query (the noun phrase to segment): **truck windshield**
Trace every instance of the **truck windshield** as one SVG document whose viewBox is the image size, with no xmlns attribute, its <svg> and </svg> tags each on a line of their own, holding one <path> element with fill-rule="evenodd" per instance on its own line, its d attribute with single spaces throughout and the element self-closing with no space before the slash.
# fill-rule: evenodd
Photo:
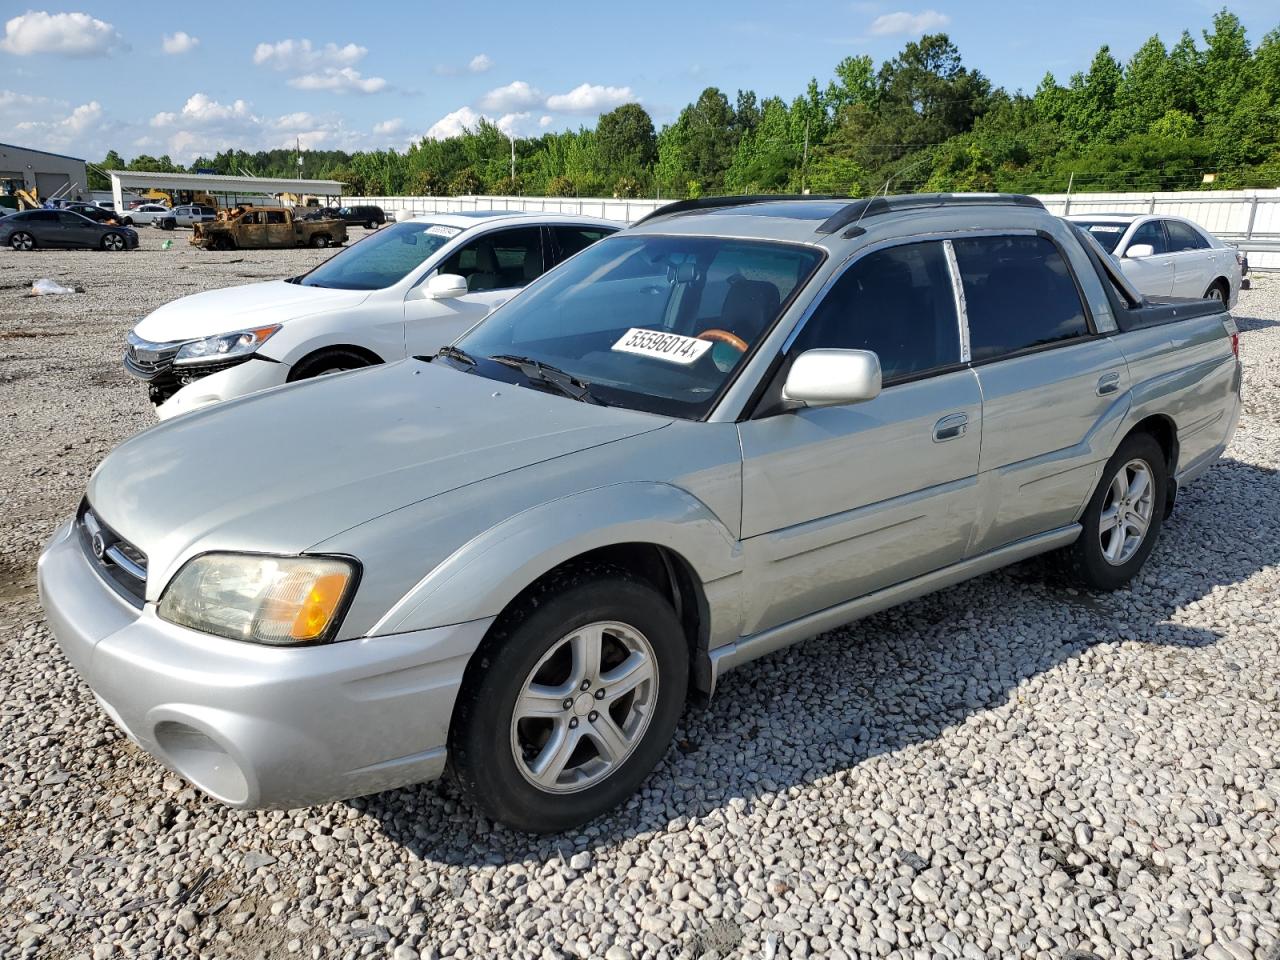
<svg viewBox="0 0 1280 960">
<path fill-rule="evenodd" d="M 1128 228 L 1129 223 L 1123 223 L 1100 221 L 1074 221 L 1077 225 L 1087 231 L 1107 253 L 1113 253 L 1121 238 Z"/>
<path fill-rule="evenodd" d="M 459 340 L 455 353 L 442 356 L 475 374 L 517 383 L 527 369 L 554 368 L 557 376 L 566 376 L 598 402 L 689 419 L 705 417 L 746 359 L 766 337 L 797 290 L 808 280 L 824 255 L 815 248 L 790 244 L 692 236 L 621 235 L 595 244 L 535 282 Z M 527 386 L 542 387 L 526 373 Z"/>
<path fill-rule="evenodd" d="M 397 283 L 462 231 L 458 227 L 412 221 L 387 227 L 339 253 L 302 277 L 299 282 L 303 285 L 346 290 L 372 290 L 381 289 Z"/>
</svg>

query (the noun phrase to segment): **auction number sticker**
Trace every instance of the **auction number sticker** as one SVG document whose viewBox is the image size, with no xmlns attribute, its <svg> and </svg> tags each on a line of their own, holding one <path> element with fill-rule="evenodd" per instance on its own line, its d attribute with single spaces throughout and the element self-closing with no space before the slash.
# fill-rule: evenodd
<svg viewBox="0 0 1280 960">
<path fill-rule="evenodd" d="M 712 347 L 711 341 L 641 328 L 631 328 L 612 346 L 612 350 L 660 359 L 669 362 L 684 365 L 692 364 Z"/>
<path fill-rule="evenodd" d="M 461 228 L 438 224 L 427 227 L 423 232 L 428 235 L 440 236 L 448 238 L 452 238 L 462 232 Z"/>
</svg>

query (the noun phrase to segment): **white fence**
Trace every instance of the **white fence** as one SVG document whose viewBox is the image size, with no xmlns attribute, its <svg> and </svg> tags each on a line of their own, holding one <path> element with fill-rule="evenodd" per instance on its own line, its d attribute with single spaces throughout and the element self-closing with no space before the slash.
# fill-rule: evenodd
<svg viewBox="0 0 1280 960">
<path fill-rule="evenodd" d="M 1188 191 L 1184 192 L 1055 194 L 1038 196 L 1049 211 L 1058 215 L 1097 213 L 1158 213 L 1186 217 L 1222 239 L 1250 252 L 1250 266 L 1265 270 L 1280 270 L 1280 252 L 1273 252 L 1280 241 L 1280 188 L 1237 191 Z M 347 204 L 373 204 L 400 215 L 487 210 L 570 213 L 599 216 L 630 223 L 670 201 L 653 199 L 567 198 L 545 197 L 493 196 L 419 197 L 346 197 Z"/>
</svg>

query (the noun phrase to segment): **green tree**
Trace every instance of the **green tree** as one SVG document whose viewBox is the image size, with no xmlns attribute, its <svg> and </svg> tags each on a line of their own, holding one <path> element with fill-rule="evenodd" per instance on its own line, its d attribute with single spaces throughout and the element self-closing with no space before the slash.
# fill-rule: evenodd
<svg viewBox="0 0 1280 960">
<path fill-rule="evenodd" d="M 628 177 L 638 181 L 648 176 L 657 159 L 657 139 L 651 117 L 640 104 L 628 103 L 602 115 L 597 122 L 595 133 L 600 164 L 607 173 Z"/>
</svg>

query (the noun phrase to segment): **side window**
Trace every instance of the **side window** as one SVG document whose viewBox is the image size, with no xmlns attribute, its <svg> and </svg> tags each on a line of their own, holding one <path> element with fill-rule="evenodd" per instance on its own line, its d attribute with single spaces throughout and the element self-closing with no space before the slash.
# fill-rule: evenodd
<svg viewBox="0 0 1280 960">
<path fill-rule="evenodd" d="M 68 212 L 59 212 L 55 217 L 61 225 L 72 227 L 83 225 L 83 219 L 75 214 Z"/>
<path fill-rule="evenodd" d="M 40 222 L 53 222 L 58 221 L 61 215 L 69 216 L 73 223 L 79 223 L 82 221 L 73 214 L 63 214 L 53 211 L 35 211 L 29 215 L 29 220 Z"/>
<path fill-rule="evenodd" d="M 284 211 L 265 211 L 264 214 L 266 224 L 282 224 L 286 223 Z"/>
<path fill-rule="evenodd" d="M 1142 224 L 1135 232 L 1127 246 L 1132 246 L 1138 244 L 1148 244 L 1152 246 L 1156 255 L 1168 253 L 1168 248 L 1165 233 L 1159 220 L 1149 220 Z"/>
<path fill-rule="evenodd" d="M 972 361 L 980 361 L 1089 334 L 1089 329 L 1079 292 L 1065 262 L 1055 245 L 1039 235 L 1008 237 L 986 237 L 957 240 L 953 244 L 964 287 Z"/>
<path fill-rule="evenodd" d="M 1209 247 L 1208 241 L 1196 230 L 1187 224 L 1173 220 L 1166 220 L 1164 224 L 1169 240 L 1169 252 L 1173 253 L 1205 249 Z"/>
<path fill-rule="evenodd" d="M 609 229 L 594 227 L 552 226 L 561 259 L 566 259 L 570 257 L 603 238 L 610 235 L 615 231 Z"/>
<path fill-rule="evenodd" d="M 488 233 L 463 246 L 439 266 L 439 273 L 460 275 L 467 279 L 469 292 L 522 287 L 543 273 L 541 230 L 537 226 Z"/>
<path fill-rule="evenodd" d="M 792 349 L 796 352 L 817 348 L 861 349 L 874 351 L 879 357 L 885 382 L 960 362 L 959 335 L 953 290 L 941 242 L 927 242 L 897 246 L 872 253 L 855 262 L 832 286 L 805 325 Z"/>
</svg>

